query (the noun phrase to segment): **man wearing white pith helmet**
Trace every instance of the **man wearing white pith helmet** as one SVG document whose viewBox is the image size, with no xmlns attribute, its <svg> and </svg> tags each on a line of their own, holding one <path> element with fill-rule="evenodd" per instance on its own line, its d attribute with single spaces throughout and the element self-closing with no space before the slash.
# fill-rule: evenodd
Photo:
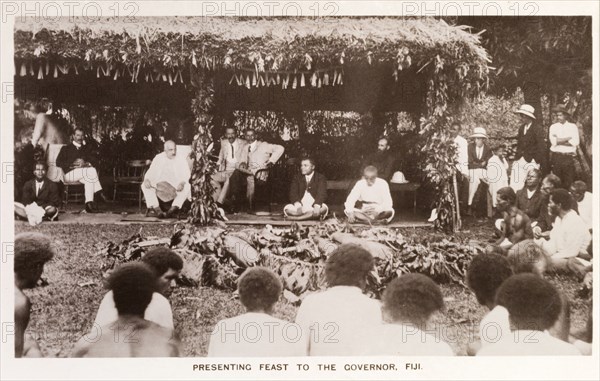
<svg viewBox="0 0 600 381">
<path fill-rule="evenodd" d="M 545 156 L 544 135 L 536 121 L 535 110 L 531 105 L 523 104 L 515 113 L 520 117 L 520 126 L 518 131 L 517 150 L 511 173 L 511 186 L 516 192 L 524 187 L 528 171 L 531 169 L 540 169 L 540 167 L 545 161 Z"/>
</svg>

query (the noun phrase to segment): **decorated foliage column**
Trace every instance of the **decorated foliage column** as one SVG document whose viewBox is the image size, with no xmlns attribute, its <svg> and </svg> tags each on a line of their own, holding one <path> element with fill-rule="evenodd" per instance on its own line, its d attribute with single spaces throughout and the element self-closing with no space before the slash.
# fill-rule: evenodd
<svg viewBox="0 0 600 381">
<path fill-rule="evenodd" d="M 194 78 L 193 84 L 197 93 L 192 101 L 192 111 L 195 116 L 195 124 L 198 128 L 192 144 L 191 157 L 193 161 L 193 165 L 191 179 L 192 202 L 191 211 L 188 222 L 201 225 L 206 225 L 210 223 L 213 218 L 221 219 L 217 206 L 212 196 L 214 191 L 211 181 L 212 174 L 215 172 L 215 164 L 208 157 L 207 147 L 212 142 L 211 133 L 213 125 L 214 89 L 214 77 L 207 71 L 199 70 L 193 74 Z"/>
</svg>

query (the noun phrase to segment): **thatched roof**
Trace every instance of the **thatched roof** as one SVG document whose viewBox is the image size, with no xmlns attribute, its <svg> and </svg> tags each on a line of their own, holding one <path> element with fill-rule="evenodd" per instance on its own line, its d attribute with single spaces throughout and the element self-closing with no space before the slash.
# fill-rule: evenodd
<svg viewBox="0 0 600 381">
<path fill-rule="evenodd" d="M 468 32 L 467 27 L 447 25 L 444 21 L 429 18 L 409 19 L 394 17 L 368 17 L 358 18 L 342 17 L 322 19 L 300 18 L 157 17 L 136 17 L 135 22 L 122 18 L 112 18 L 95 21 L 83 18 L 35 21 L 29 18 L 24 23 L 17 18 L 15 28 L 15 60 L 20 61 L 48 59 L 65 63 L 95 63 L 104 62 L 167 68 L 196 66 L 212 68 L 225 67 L 273 70 L 312 70 L 347 64 L 372 64 L 395 62 L 400 70 L 410 66 L 418 68 L 439 58 L 450 66 L 473 73 L 477 78 L 487 73 L 488 54 L 479 44 L 479 36 Z"/>
</svg>

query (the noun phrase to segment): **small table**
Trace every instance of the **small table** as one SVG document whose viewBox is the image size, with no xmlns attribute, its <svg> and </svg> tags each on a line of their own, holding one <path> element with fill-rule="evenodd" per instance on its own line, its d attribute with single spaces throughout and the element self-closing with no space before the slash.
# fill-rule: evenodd
<svg viewBox="0 0 600 381">
<path fill-rule="evenodd" d="M 421 185 L 420 183 L 412 183 L 389 183 L 390 191 L 393 193 L 405 193 L 409 192 L 413 194 L 413 211 L 416 215 L 416 197 L 417 191 Z M 345 190 L 349 192 L 356 182 L 356 180 L 335 180 L 331 181 L 327 181 L 327 190 Z"/>
</svg>

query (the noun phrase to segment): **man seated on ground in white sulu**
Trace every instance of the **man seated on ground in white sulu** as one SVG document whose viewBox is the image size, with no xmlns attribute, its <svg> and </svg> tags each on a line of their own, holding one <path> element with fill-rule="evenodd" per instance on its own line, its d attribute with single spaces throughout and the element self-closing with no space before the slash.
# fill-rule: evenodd
<svg viewBox="0 0 600 381">
<path fill-rule="evenodd" d="M 373 166 L 367 166 L 363 172 L 363 178 L 357 182 L 349 194 L 345 203 L 345 213 L 350 223 L 357 221 L 369 223 L 382 221 L 388 223 L 393 219 L 394 215 L 393 203 L 388 183 L 384 180 L 378 177 L 377 169 Z"/>
<path fill-rule="evenodd" d="M 177 156 L 177 150 L 176 145 L 173 141 L 169 140 L 164 143 L 164 152 L 155 156 L 149 168 L 144 177 L 144 181 L 142 185 L 142 189 L 150 215 L 154 215 L 162 218 L 167 217 L 174 217 L 184 203 L 191 195 L 191 187 L 189 181 L 191 174 L 189 166 L 186 160 Z M 160 208 L 157 193 L 157 184 L 165 182 L 176 189 L 176 194 L 173 200 L 171 207 L 165 215 Z"/>
</svg>

